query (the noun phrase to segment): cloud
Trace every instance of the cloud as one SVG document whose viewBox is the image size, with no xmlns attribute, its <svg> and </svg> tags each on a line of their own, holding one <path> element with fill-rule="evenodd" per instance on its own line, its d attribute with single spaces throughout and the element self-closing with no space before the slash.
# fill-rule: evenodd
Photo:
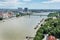
<svg viewBox="0 0 60 40">
<path fill-rule="evenodd" d="M 6 0 L 4 1 L 0 1 L 0 5 L 11 5 L 19 3 L 18 2 L 18 0 Z"/>
<path fill-rule="evenodd" d="M 22 1 L 28 2 L 32 1 L 30 0 L 24 0 Z"/>
<path fill-rule="evenodd" d="M 51 0 L 54 2 L 60 2 L 60 0 Z"/>
<path fill-rule="evenodd" d="M 55 3 L 60 2 L 60 0 L 51 0 L 42 2 L 43 3 Z"/>
<path fill-rule="evenodd" d="M 22 2 L 21 2 L 18 0 L 8 0 L 2 1 L 0 0 L 0 8 L 4 7 L 2 8 L 9 8 L 7 7 L 11 8 L 18 7 L 20 5 L 26 4 Z"/>
</svg>

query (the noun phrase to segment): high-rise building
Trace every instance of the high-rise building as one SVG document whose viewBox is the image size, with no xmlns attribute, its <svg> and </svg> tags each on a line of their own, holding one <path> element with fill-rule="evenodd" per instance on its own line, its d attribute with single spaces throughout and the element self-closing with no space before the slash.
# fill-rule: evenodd
<svg viewBox="0 0 60 40">
<path fill-rule="evenodd" d="M 22 8 L 18 8 L 18 11 L 23 11 L 23 9 Z"/>
<path fill-rule="evenodd" d="M 28 8 L 24 8 L 24 12 L 27 12 L 28 10 Z"/>
</svg>

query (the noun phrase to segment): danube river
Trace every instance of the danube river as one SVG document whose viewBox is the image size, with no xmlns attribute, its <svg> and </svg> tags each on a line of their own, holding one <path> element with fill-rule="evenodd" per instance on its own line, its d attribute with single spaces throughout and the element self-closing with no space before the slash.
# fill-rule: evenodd
<svg viewBox="0 0 60 40">
<path fill-rule="evenodd" d="M 34 36 L 36 32 L 36 30 L 34 29 L 36 26 L 40 21 L 41 20 L 43 19 L 41 18 L 47 18 L 47 16 L 37 16 L 29 15 L 31 16 L 26 15 L 28 16 L 17 17 L 19 18 L 13 17 L 15 18 L 8 19 L 1 21 L 0 22 L 0 40 L 27 40 L 26 37 L 26 36 L 33 37 L 34 37 Z M 38 13 L 40 14 L 44 15 L 42 14 L 46 15 L 47 14 L 48 15 L 50 13 Z"/>
</svg>

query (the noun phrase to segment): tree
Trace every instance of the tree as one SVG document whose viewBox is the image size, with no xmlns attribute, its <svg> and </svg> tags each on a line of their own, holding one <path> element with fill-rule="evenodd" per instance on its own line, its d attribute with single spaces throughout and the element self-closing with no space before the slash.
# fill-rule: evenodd
<svg viewBox="0 0 60 40">
<path fill-rule="evenodd" d="M 3 20 L 2 16 L 1 18 L 0 16 L 0 20 Z"/>
<path fill-rule="evenodd" d="M 54 23 L 53 26 L 56 27 L 57 25 L 57 23 Z"/>
<path fill-rule="evenodd" d="M 16 17 L 19 17 L 20 15 L 21 14 L 16 14 Z"/>
<path fill-rule="evenodd" d="M 51 31 L 50 31 L 49 35 L 52 35 L 56 37 L 56 38 L 60 38 L 60 28 L 55 28 Z"/>
</svg>

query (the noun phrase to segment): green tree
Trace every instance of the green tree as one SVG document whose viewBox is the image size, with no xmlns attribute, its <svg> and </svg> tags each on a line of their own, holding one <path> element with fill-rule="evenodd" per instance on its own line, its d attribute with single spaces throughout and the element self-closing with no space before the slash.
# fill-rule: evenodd
<svg viewBox="0 0 60 40">
<path fill-rule="evenodd" d="M 0 20 L 3 20 L 2 16 L 1 18 L 0 16 Z"/>
<path fill-rule="evenodd" d="M 21 14 L 16 14 L 16 17 L 19 17 L 20 15 Z"/>
</svg>

